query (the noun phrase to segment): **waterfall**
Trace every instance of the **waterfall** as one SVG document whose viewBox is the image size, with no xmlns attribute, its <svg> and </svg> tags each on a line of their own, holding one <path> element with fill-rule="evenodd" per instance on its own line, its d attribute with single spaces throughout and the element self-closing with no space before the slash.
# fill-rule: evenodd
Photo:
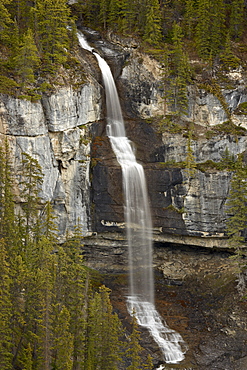
<svg viewBox="0 0 247 370">
<path fill-rule="evenodd" d="M 125 200 L 124 210 L 128 244 L 129 276 L 129 294 L 127 298 L 127 306 L 130 314 L 134 314 L 139 325 L 148 329 L 153 338 L 159 346 L 163 354 L 166 363 L 177 363 L 183 360 L 185 352 L 181 346 L 185 347 L 184 342 L 180 334 L 169 328 L 165 322 L 158 313 L 155 308 L 154 301 L 154 283 L 152 263 L 152 226 L 151 215 L 148 201 L 146 181 L 143 167 L 136 160 L 133 146 L 126 136 L 125 131 L 125 127 L 118 95 L 114 80 L 109 66 L 101 56 L 95 52 L 85 39 L 83 34 L 79 33 L 78 38 L 81 46 L 95 55 L 102 73 L 105 88 L 107 115 L 107 133 L 113 150 L 122 169 L 123 185 Z"/>
</svg>

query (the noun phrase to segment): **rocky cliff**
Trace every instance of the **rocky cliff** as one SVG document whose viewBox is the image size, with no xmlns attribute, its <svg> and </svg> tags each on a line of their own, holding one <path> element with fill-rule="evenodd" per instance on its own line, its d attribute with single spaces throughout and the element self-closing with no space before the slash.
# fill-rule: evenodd
<svg viewBox="0 0 247 370">
<path fill-rule="evenodd" d="M 87 32 L 89 40 L 98 52 L 107 59 L 113 71 L 119 91 L 128 136 L 135 146 L 137 158 L 145 166 L 154 225 L 155 239 L 162 240 L 177 241 L 199 245 L 217 246 L 224 241 L 218 239 L 224 235 L 226 215 L 226 199 L 229 191 L 231 171 L 206 168 L 196 171 L 193 177 L 189 177 L 187 170 L 178 165 L 186 159 L 188 140 L 188 125 L 193 122 L 196 134 L 191 143 L 195 162 L 203 164 L 207 161 L 220 162 L 226 150 L 234 157 L 246 151 L 246 137 L 244 130 L 239 133 L 220 132 L 213 129 L 229 119 L 229 113 L 234 124 L 247 128 L 246 115 L 237 109 L 240 104 L 247 101 L 246 78 L 241 70 L 227 75 L 232 89 L 221 87 L 221 98 L 202 88 L 196 83 L 188 88 L 189 104 L 187 113 L 177 125 L 181 127 L 177 131 L 168 124 L 163 124 L 162 130 L 158 120 L 170 111 L 164 106 L 161 67 L 155 59 L 140 51 L 137 43 L 129 39 L 120 39 L 113 35 L 108 35 L 108 41 L 104 40 L 95 32 Z M 50 200 L 54 206 L 61 238 L 80 221 L 85 236 L 95 232 L 122 232 L 124 228 L 123 205 L 121 182 L 121 172 L 112 152 L 105 131 L 105 113 L 104 92 L 100 73 L 93 55 L 84 50 L 78 50 L 78 57 L 85 73 L 84 80 L 77 86 L 63 82 L 49 93 L 43 93 L 41 100 L 34 102 L 5 95 L 0 95 L 0 128 L 1 140 L 7 135 L 11 146 L 14 166 L 17 170 L 21 164 L 21 153 L 26 152 L 38 160 L 42 168 L 44 179 L 41 194 L 43 201 Z"/>
</svg>

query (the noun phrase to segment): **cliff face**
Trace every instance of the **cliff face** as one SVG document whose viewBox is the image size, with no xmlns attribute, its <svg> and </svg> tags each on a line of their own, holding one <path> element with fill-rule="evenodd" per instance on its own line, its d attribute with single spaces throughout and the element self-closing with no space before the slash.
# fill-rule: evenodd
<svg viewBox="0 0 247 370">
<path fill-rule="evenodd" d="M 89 235 L 93 232 L 108 232 L 123 231 L 124 225 L 121 171 L 112 152 L 105 131 L 105 113 L 104 96 L 101 77 L 92 55 L 85 51 L 81 51 L 80 59 L 87 72 L 85 82 L 77 89 L 66 84 L 49 94 L 44 93 L 41 100 L 34 103 L 5 95 L 0 95 L 0 128 L 1 140 L 7 135 L 10 143 L 15 169 L 21 168 L 21 152 L 26 152 L 38 160 L 43 170 L 44 180 L 41 192 L 42 199 L 51 201 L 58 219 L 59 232 L 61 237 L 79 221 L 82 226 L 84 235 Z M 106 58 L 112 68 L 118 87 L 128 136 L 135 145 L 137 158 L 144 166 L 147 179 L 156 240 L 176 241 L 184 235 L 189 244 L 194 236 L 193 243 L 213 246 L 218 244 L 218 238 L 224 234 L 226 215 L 226 198 L 228 194 L 231 174 L 228 170 L 197 170 L 192 178 L 188 178 L 188 172 L 175 163 L 186 160 L 188 140 L 183 131 L 175 133 L 168 128 L 161 130 L 155 119 L 164 115 L 163 87 L 160 66 L 153 58 L 140 52 L 133 40 L 120 40 L 114 36 L 109 36 L 110 41 L 103 42 L 97 33 L 89 33 L 88 37 L 100 54 Z M 221 161 L 226 150 L 235 157 L 246 150 L 246 135 L 210 132 L 215 126 L 228 120 L 230 111 L 233 122 L 247 128 L 246 116 L 238 111 L 239 104 L 247 101 L 246 81 L 243 73 L 239 72 L 227 76 L 231 82 L 231 89 L 221 88 L 221 99 L 203 89 L 194 86 L 188 88 L 189 103 L 188 114 L 182 117 L 183 125 L 194 122 L 197 135 L 191 142 L 194 159 L 198 164 L 210 160 L 216 162 Z M 167 162 L 174 165 L 167 166 Z"/>
</svg>

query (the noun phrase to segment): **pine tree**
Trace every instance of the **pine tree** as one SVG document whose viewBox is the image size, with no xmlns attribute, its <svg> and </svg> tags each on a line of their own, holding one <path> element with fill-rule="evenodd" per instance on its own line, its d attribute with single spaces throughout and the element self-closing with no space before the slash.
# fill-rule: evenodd
<svg viewBox="0 0 247 370">
<path fill-rule="evenodd" d="M 58 303 L 55 310 L 56 314 L 54 317 L 54 327 L 53 331 L 54 341 L 53 349 L 54 353 L 53 357 L 54 357 L 53 365 L 56 370 L 71 370 L 73 365 L 73 335 L 71 334 L 69 329 L 70 325 L 70 318 L 71 320 L 70 314 L 67 308 L 63 305 L 60 309 Z"/>
<path fill-rule="evenodd" d="M 9 33 L 10 27 L 13 22 L 10 14 L 6 7 L 10 2 L 12 0 L 0 0 L 0 15 L 1 13 L 0 22 L 0 44 L 2 43 L 4 44 L 8 42 L 9 40 Z"/>
<path fill-rule="evenodd" d="M 211 53 L 210 37 L 211 33 L 210 26 L 211 28 L 211 4 L 210 0 L 198 0 L 197 19 L 198 17 L 198 19 L 195 32 L 195 40 L 197 48 L 199 54 L 202 58 L 207 59 L 210 57 Z"/>
<path fill-rule="evenodd" d="M 188 99 L 187 92 L 187 85 L 190 81 L 190 77 L 191 73 L 188 58 L 183 48 L 183 36 L 182 31 L 180 25 L 175 23 L 173 27 L 173 34 L 172 38 L 173 48 L 171 53 L 168 67 L 168 71 L 165 78 L 165 96 L 166 102 L 169 106 L 173 113 L 177 115 L 185 114 L 187 110 Z"/>
<path fill-rule="evenodd" d="M 130 335 L 130 341 L 128 345 L 128 348 L 126 352 L 127 357 L 130 359 L 131 363 L 127 368 L 127 370 L 137 370 L 141 368 L 142 361 L 141 358 L 141 354 L 142 348 L 139 342 L 140 340 L 140 332 L 138 329 L 138 325 L 137 320 L 134 314 L 133 313 L 132 320 L 132 332 Z"/>
<path fill-rule="evenodd" d="M 49 70 L 52 71 L 52 64 L 60 64 L 65 62 L 67 58 L 67 51 L 69 44 L 69 42 L 67 26 L 69 22 L 69 18 L 70 12 L 66 0 L 37 0 L 36 6 L 37 28 L 37 34 L 42 55 L 44 61 Z"/>
<path fill-rule="evenodd" d="M 27 346 L 27 347 L 23 349 L 23 356 L 21 362 L 22 370 L 32 370 L 33 368 L 32 352 L 32 348 L 29 342 Z"/>
<path fill-rule="evenodd" d="M 10 285 L 11 283 L 9 269 L 9 265 L 7 261 L 8 258 L 3 239 L 0 239 L 0 293 L 0 347 L 0 366 L 1 370 L 10 370 L 12 369 L 11 336 L 11 326 L 10 328 L 12 310 L 11 309 Z"/>
<path fill-rule="evenodd" d="M 34 74 L 40 64 L 40 59 L 38 55 L 38 50 L 35 44 L 32 30 L 28 29 L 26 33 L 24 34 L 23 38 L 23 42 L 21 43 L 15 59 L 18 72 L 20 76 L 22 85 L 24 85 L 27 83 L 32 83 L 36 80 Z"/>
<path fill-rule="evenodd" d="M 57 273 L 55 289 L 56 293 L 56 301 L 63 305 L 68 309 L 71 318 L 70 323 L 70 332 L 73 336 L 73 369 L 83 369 L 84 358 L 85 354 L 86 313 L 86 298 L 88 293 L 87 274 L 83 264 L 83 260 L 81 248 L 81 239 L 82 239 L 80 227 L 76 227 L 74 238 L 68 239 L 62 248 L 59 248 L 57 256 Z"/>
<path fill-rule="evenodd" d="M 242 256 L 242 247 L 245 242 L 244 231 L 246 228 L 247 202 L 247 168 L 243 160 L 243 156 L 240 154 L 236 163 L 236 168 L 231 181 L 231 186 L 228 198 L 227 204 L 228 208 L 227 212 L 229 216 L 227 220 L 226 227 L 227 233 L 229 237 L 229 243 L 231 247 L 235 248 L 236 252 L 236 258 L 238 266 L 238 286 L 239 290 L 243 295 L 246 291 L 246 286 L 247 284 L 245 276 L 247 268 L 246 262 L 243 261 Z"/>
<path fill-rule="evenodd" d="M 15 240 L 15 226 L 14 224 L 15 220 L 14 209 L 13 186 L 14 181 L 13 178 L 13 170 L 11 164 L 10 152 L 8 140 L 5 138 L 4 148 L 0 148 L 0 215 L 1 219 L 0 228 L 0 235 L 5 238 L 6 247 L 9 254 Z"/>
<path fill-rule="evenodd" d="M 89 303 L 88 330 L 87 338 L 88 338 L 87 348 L 86 369 L 89 370 L 117 370 L 120 359 L 120 353 L 121 347 L 120 336 L 122 332 L 121 324 L 116 314 L 112 313 L 112 307 L 109 296 L 110 290 L 103 286 L 92 297 Z"/>
<path fill-rule="evenodd" d="M 243 161 L 241 154 L 236 163 L 236 169 L 231 181 L 231 188 L 229 193 L 228 202 L 228 213 L 230 216 L 227 222 L 227 234 L 231 237 L 230 242 L 237 247 L 241 246 L 244 240 L 243 232 L 246 226 L 247 204 L 247 184 L 246 180 L 247 176 L 247 170 L 246 166 Z"/>
<path fill-rule="evenodd" d="M 225 43 L 226 34 L 225 21 L 226 14 L 224 0 L 211 0 L 212 4 L 211 19 L 210 30 L 211 34 L 210 41 L 210 53 L 213 57 L 218 56 L 220 52 L 222 49 L 222 47 Z"/>
<path fill-rule="evenodd" d="M 161 15 L 159 1 L 157 0 L 149 0 L 148 3 L 146 16 L 146 20 L 144 33 L 143 40 L 147 42 L 154 45 L 158 44 L 161 40 L 162 36 L 161 29 Z"/>
<path fill-rule="evenodd" d="M 31 10 L 32 8 L 27 0 L 11 0 L 8 6 L 8 9 L 12 17 L 13 20 L 14 18 L 16 22 L 18 27 L 19 33 L 19 35 L 22 35 L 26 31 L 30 24 L 31 14 Z"/>
<path fill-rule="evenodd" d="M 194 32 L 196 18 L 195 15 L 196 15 L 195 0 L 186 0 L 185 5 L 184 24 L 184 26 L 185 34 L 188 39 L 192 39 Z"/>
<path fill-rule="evenodd" d="M 104 29 L 108 28 L 107 27 L 108 11 L 108 8 L 109 4 L 108 0 L 101 0 L 100 5 L 100 9 L 99 16 L 101 25 L 102 23 L 103 29 Z"/>
<path fill-rule="evenodd" d="M 243 0 L 233 0 L 231 6 L 230 25 L 230 34 L 233 39 L 236 40 L 240 39 L 243 33 L 244 17 L 244 13 L 245 1 Z"/>
<path fill-rule="evenodd" d="M 115 0 L 110 0 L 109 3 L 109 9 L 107 23 L 108 21 L 109 28 L 116 30 L 120 27 L 122 15 L 121 14 L 121 5 L 119 1 Z M 122 25 L 122 32 L 124 27 Z"/>
<path fill-rule="evenodd" d="M 27 245 L 29 239 L 31 235 L 30 232 L 38 229 L 39 224 L 40 225 L 38 217 L 39 212 L 38 207 L 40 200 L 39 193 L 42 182 L 43 177 L 41 167 L 36 159 L 32 158 L 29 154 L 23 152 L 22 168 L 20 173 L 21 179 L 19 183 L 21 187 L 21 196 L 23 200 L 23 204 L 22 206 L 25 217 L 25 244 Z M 33 223 L 36 222 L 36 224 Z"/>
<path fill-rule="evenodd" d="M 235 69 L 239 67 L 240 65 L 240 59 L 235 55 L 234 54 L 232 50 L 230 36 L 229 31 L 226 37 L 226 40 L 224 49 L 220 55 L 220 60 L 221 66 L 220 64 L 221 69 L 223 72 L 227 71 L 228 73 L 231 69 Z"/>
<path fill-rule="evenodd" d="M 188 175 L 190 178 L 194 177 L 196 170 L 196 164 L 191 145 L 192 135 L 192 130 L 189 130 L 188 138 L 187 143 L 187 154 L 185 162 L 186 164 L 186 171 Z"/>
</svg>

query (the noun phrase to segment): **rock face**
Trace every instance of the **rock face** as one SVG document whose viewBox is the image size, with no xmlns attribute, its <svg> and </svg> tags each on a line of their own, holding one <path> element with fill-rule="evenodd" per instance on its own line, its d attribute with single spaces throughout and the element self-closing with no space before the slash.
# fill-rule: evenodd
<svg viewBox="0 0 247 370">
<path fill-rule="evenodd" d="M 162 80 L 159 64 L 152 58 L 140 52 L 137 43 L 129 39 L 122 39 L 110 34 L 107 42 L 97 33 L 86 30 L 89 40 L 98 52 L 106 58 L 112 68 L 120 95 L 127 135 L 135 148 L 137 160 L 144 165 L 153 220 L 155 248 L 154 253 L 154 264 L 156 272 L 160 277 L 157 289 L 157 304 L 164 317 L 168 317 L 168 323 L 184 336 L 190 348 L 187 362 L 181 365 L 181 369 L 205 370 L 210 369 L 246 369 L 246 321 L 246 306 L 238 301 L 232 269 L 224 256 L 216 260 L 213 254 L 214 247 L 223 249 L 228 245 L 224 236 L 227 213 L 227 201 L 232 173 L 227 170 L 218 170 L 202 166 L 206 161 L 221 162 L 226 153 L 235 159 L 239 153 L 246 153 L 247 138 L 246 134 L 215 132 L 214 127 L 229 120 L 229 111 L 232 119 L 236 124 L 247 128 L 247 116 L 238 110 L 239 104 L 247 101 L 246 82 L 241 71 L 228 76 L 232 81 L 232 90 L 221 88 L 221 99 L 203 89 L 194 86 L 188 87 L 189 106 L 187 115 L 181 118 L 181 126 L 185 131 L 174 132 L 174 128 L 164 124 L 160 131 L 159 117 L 170 111 L 164 111 Z M 15 172 L 21 168 L 22 152 L 27 153 L 38 160 L 44 175 L 43 183 L 40 193 L 43 203 L 48 200 L 52 203 L 57 219 L 60 240 L 79 223 L 85 238 L 85 254 L 88 266 L 109 273 L 127 273 L 127 248 L 124 233 L 124 215 L 121 170 L 112 151 L 105 129 L 105 107 L 102 80 L 95 58 L 88 51 L 80 51 L 79 59 L 86 72 L 86 79 L 76 87 L 65 83 L 51 93 L 44 93 L 41 100 L 35 103 L 0 94 L 0 143 L 7 136 L 10 145 Z M 191 121 L 195 125 L 196 135 L 190 142 L 194 161 L 202 165 L 201 170 L 197 169 L 191 178 L 181 162 L 185 162 L 188 151 L 188 125 Z M 176 254 L 174 245 L 209 247 L 206 251 L 197 247 L 196 251 Z M 115 303 L 116 309 L 121 312 L 119 296 Z M 158 367 L 160 358 L 158 354 L 155 358 Z M 123 289 L 122 297 L 127 293 Z M 128 314 L 123 309 L 123 316 Z"/>
<path fill-rule="evenodd" d="M 58 217 L 59 233 L 61 237 L 68 231 L 72 231 L 75 224 L 80 221 L 85 236 L 94 232 L 122 232 L 124 228 L 123 201 L 120 168 L 112 152 L 105 130 L 105 108 L 102 81 L 94 56 L 85 50 L 80 52 L 80 61 L 86 71 L 85 81 L 76 88 L 65 83 L 50 94 L 44 93 L 41 100 L 34 103 L 5 95 L 0 95 L 0 131 L 2 140 L 6 134 L 11 144 L 14 166 L 18 169 L 21 163 L 22 152 L 26 152 L 37 159 L 42 167 L 44 178 L 41 194 L 43 201 L 50 200 Z M 188 140 L 182 132 L 172 133 L 166 128 L 160 132 L 154 118 L 164 115 L 164 107 L 161 68 L 158 63 L 151 57 L 140 52 L 137 43 L 129 39 L 121 39 L 113 35 L 108 35 L 108 41 L 102 39 L 98 33 L 90 30 L 84 30 L 93 46 L 109 62 L 116 80 L 125 119 L 127 135 L 135 147 L 137 159 L 144 165 L 147 181 L 156 239 L 170 235 L 189 237 L 204 238 L 216 237 L 216 247 L 218 238 L 224 234 L 227 207 L 226 200 L 229 191 L 231 176 L 229 171 L 197 170 L 193 178 L 189 177 L 187 171 L 175 163 L 186 161 Z M 246 116 L 239 114 L 238 106 L 247 100 L 246 84 L 242 73 L 239 71 L 229 76 L 233 86 L 231 90 L 222 88 L 221 99 L 195 85 L 188 88 L 189 106 L 187 115 L 182 117 L 184 123 L 192 121 L 196 124 L 197 137 L 190 142 L 194 158 L 197 163 L 208 161 L 220 162 L 226 151 L 235 157 L 246 150 L 246 136 L 216 133 L 208 139 L 205 134 L 213 127 L 222 123 L 228 119 L 231 111 L 233 121 L 245 127 Z M 166 164 L 174 163 L 173 167 Z"/>
<path fill-rule="evenodd" d="M 90 82 L 85 83 L 80 89 L 75 92 L 71 86 L 66 86 L 50 95 L 44 95 L 40 101 L 36 103 L 4 95 L 0 95 L 0 132 L 2 141 L 7 134 L 12 150 L 14 166 L 16 170 L 20 169 L 22 153 L 27 153 L 36 158 L 41 166 L 44 177 L 40 196 L 44 202 L 48 200 L 52 202 L 58 222 L 60 237 L 64 236 L 66 230 L 71 232 L 79 221 L 82 226 L 84 235 L 91 231 L 90 207 L 90 128 L 93 122 L 100 120 L 102 112 L 102 98 L 100 85 L 92 77 Z"/>
</svg>

